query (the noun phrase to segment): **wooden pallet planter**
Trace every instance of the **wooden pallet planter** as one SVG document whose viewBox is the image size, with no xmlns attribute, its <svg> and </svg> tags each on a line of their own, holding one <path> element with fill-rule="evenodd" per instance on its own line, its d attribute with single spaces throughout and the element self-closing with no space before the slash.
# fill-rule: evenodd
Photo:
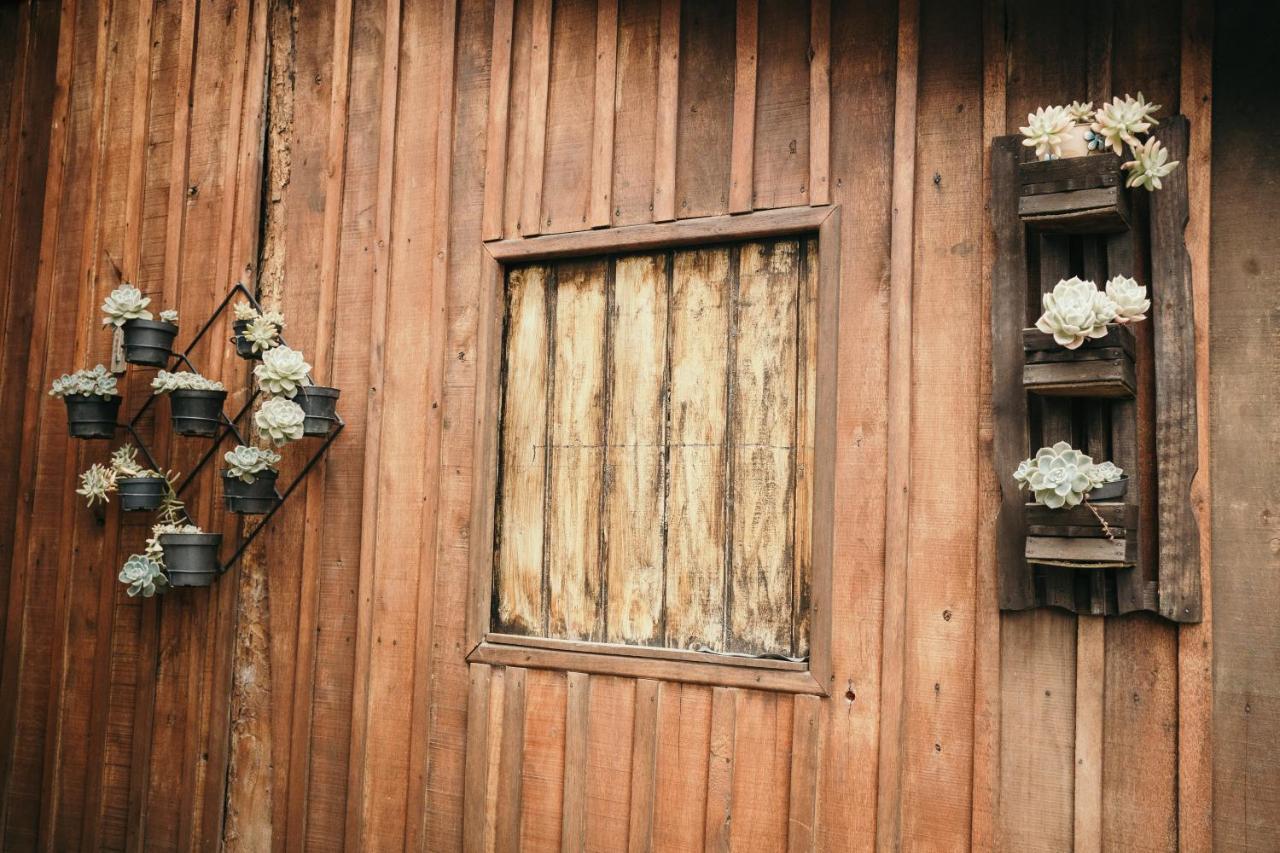
<svg viewBox="0 0 1280 853">
<path fill-rule="evenodd" d="M 1102 234 L 1123 232 L 1129 228 L 1131 217 L 1130 202 L 1119 157 L 1112 153 L 1048 161 L 1020 162 L 1018 170 L 1019 190 L 1018 213 L 1023 222 L 1044 233 Z"/>
<path fill-rule="evenodd" d="M 1139 558 L 1139 529 L 1137 504 L 1116 501 L 1091 501 L 1092 506 L 1107 523 L 1113 538 L 1108 538 L 1100 522 L 1087 507 L 1052 509 L 1032 502 L 1025 505 L 1027 535 L 1024 548 L 1024 555 L 1028 564 L 1074 569 L 1124 568 L 1136 566 Z"/>
<path fill-rule="evenodd" d="M 1136 392 L 1136 372 L 1134 362 L 1134 332 L 1126 326 L 1117 325 L 1110 327 L 1105 337 L 1088 341 L 1076 350 L 1070 350 L 1057 344 L 1052 337 L 1033 327 L 1022 329 L 1024 355 L 1023 385 L 1029 392 L 1042 395 L 1117 398 L 1133 397 Z"/>
</svg>

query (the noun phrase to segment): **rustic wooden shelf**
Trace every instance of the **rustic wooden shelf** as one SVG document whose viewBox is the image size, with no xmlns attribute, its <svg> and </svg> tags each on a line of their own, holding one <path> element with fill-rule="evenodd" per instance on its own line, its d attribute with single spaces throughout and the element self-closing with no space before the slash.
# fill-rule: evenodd
<svg viewBox="0 0 1280 853">
<path fill-rule="evenodd" d="M 1048 161 L 1020 162 L 1018 170 L 1019 187 L 1018 214 L 1024 222 L 1040 231 L 1048 233 L 1089 234 L 1119 233 L 1128 229 L 1131 221 L 1130 201 L 1124 182 L 1120 158 L 1112 153 Z"/>
<path fill-rule="evenodd" d="M 1132 329 L 1126 326 L 1111 326 L 1105 338 L 1091 339 L 1073 351 L 1057 344 L 1052 337 L 1033 327 L 1023 330 L 1024 365 L 1023 370 L 1023 385 L 1029 392 L 1042 395 L 1117 398 L 1133 397 L 1136 392 L 1136 372 L 1134 362 L 1135 341 Z"/>
<path fill-rule="evenodd" d="M 1139 516 L 1137 504 L 1121 501 L 1093 502 L 1093 507 L 1108 524 L 1114 539 L 1109 539 L 1097 518 L 1084 506 L 1054 510 L 1034 502 L 1026 505 L 1027 534 L 1023 553 L 1028 563 L 1066 568 L 1087 569 L 1133 567 L 1139 560 Z"/>
</svg>

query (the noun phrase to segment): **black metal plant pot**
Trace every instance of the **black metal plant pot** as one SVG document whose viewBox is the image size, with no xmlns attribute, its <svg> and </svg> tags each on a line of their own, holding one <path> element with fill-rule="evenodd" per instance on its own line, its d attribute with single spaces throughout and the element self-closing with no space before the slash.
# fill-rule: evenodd
<svg viewBox="0 0 1280 853">
<path fill-rule="evenodd" d="M 129 364 L 154 367 L 166 367 L 172 355 L 173 342 L 178 331 L 176 324 L 159 321 L 134 319 L 126 321 L 123 325 L 123 346 L 125 359 Z"/>
<path fill-rule="evenodd" d="M 210 586 L 220 572 L 218 553 L 222 539 L 222 533 L 171 533 L 158 536 L 164 553 L 165 572 L 171 585 L 175 587 L 195 587 Z"/>
<path fill-rule="evenodd" d="M 281 500 L 275 489 L 278 472 L 268 470 L 255 474 L 253 483 L 246 483 L 237 477 L 231 476 L 229 472 L 223 472 L 223 493 L 225 506 L 228 511 L 245 515 L 261 515 L 270 512 Z"/>
<path fill-rule="evenodd" d="M 220 391 L 178 389 L 170 393 L 171 418 L 174 431 L 181 435 L 188 436 L 215 437 L 221 424 L 220 416 L 227 394 L 226 390 Z"/>
<path fill-rule="evenodd" d="M 253 350 L 252 342 L 243 335 L 252 321 L 238 320 L 233 322 L 234 336 L 230 339 L 236 348 L 236 352 L 239 357 L 249 360 L 257 360 L 261 358 L 261 353 Z"/>
<path fill-rule="evenodd" d="M 64 401 L 67 408 L 69 434 L 73 437 L 83 439 L 112 438 L 116 428 L 117 415 L 122 399 L 119 395 L 108 397 L 78 394 L 65 396 Z"/>
<path fill-rule="evenodd" d="M 117 490 L 119 495 L 121 509 L 126 512 L 143 511 L 155 511 L 160 507 L 166 493 L 167 484 L 164 479 L 156 477 L 132 477 L 117 479 Z"/>
<path fill-rule="evenodd" d="M 304 426 L 304 436 L 327 436 L 336 421 L 336 404 L 341 391 L 336 388 L 312 385 L 299 387 L 293 399 L 303 410 L 305 415 Z"/>
</svg>

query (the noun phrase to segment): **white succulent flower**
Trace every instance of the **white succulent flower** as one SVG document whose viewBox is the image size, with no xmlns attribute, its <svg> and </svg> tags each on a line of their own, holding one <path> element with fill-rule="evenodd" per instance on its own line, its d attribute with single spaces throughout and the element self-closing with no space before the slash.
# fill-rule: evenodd
<svg viewBox="0 0 1280 853">
<path fill-rule="evenodd" d="M 53 381 L 49 395 L 59 398 L 75 395 L 109 397 L 117 395 L 117 378 L 100 364 L 91 369 L 81 369 L 72 374 L 65 374 Z"/>
<path fill-rule="evenodd" d="M 305 414 L 302 408 L 291 400 L 280 396 L 266 401 L 255 415 L 255 424 L 260 435 L 265 439 L 270 439 L 275 445 L 279 446 L 301 438 L 303 434 Z"/>
<path fill-rule="evenodd" d="M 1013 479 L 1018 485 L 1019 491 L 1027 488 L 1029 484 L 1029 478 L 1035 465 L 1035 459 L 1027 459 L 1020 462 L 1013 474 Z"/>
<path fill-rule="evenodd" d="M 233 308 L 234 316 L 237 321 L 251 321 L 259 316 L 259 312 L 246 300 L 243 299 L 234 304 Z"/>
<path fill-rule="evenodd" d="M 163 587 L 167 582 L 160 563 L 144 555 L 135 554 L 128 558 L 119 573 L 118 580 L 128 586 L 127 594 L 131 597 L 141 596 L 149 598 L 155 594 L 158 587 Z"/>
<path fill-rule="evenodd" d="M 1123 470 L 1110 461 L 1093 464 L 1085 473 L 1090 482 L 1092 487 L 1096 487 L 1121 480 L 1124 475 Z"/>
<path fill-rule="evenodd" d="M 116 471 L 99 463 L 94 463 L 80 475 L 80 487 L 75 492 L 87 499 L 87 504 L 90 508 L 96 503 L 108 503 L 108 494 L 116 488 Z"/>
<path fill-rule="evenodd" d="M 1069 349 L 1076 349 L 1088 339 L 1104 337 L 1106 333 L 1106 324 L 1115 318 L 1115 308 L 1106 294 L 1098 291 L 1094 282 L 1074 278 L 1059 281 L 1052 291 L 1042 297 L 1043 315 L 1036 321 L 1036 327 L 1044 333 L 1053 335 L 1055 341 Z"/>
<path fill-rule="evenodd" d="M 1146 318 L 1146 312 L 1150 309 L 1151 303 L 1147 296 L 1147 289 L 1137 283 L 1135 279 L 1117 275 L 1106 283 L 1106 294 L 1115 305 L 1115 321 L 1122 324 L 1140 321 Z"/>
<path fill-rule="evenodd" d="M 1087 473 L 1093 464 L 1092 458 L 1074 449 L 1066 442 L 1057 442 L 1051 447 L 1041 448 L 1034 459 L 1034 465 L 1027 479 L 1036 501 L 1050 508 L 1079 505 L 1092 485 Z"/>
<path fill-rule="evenodd" d="M 1023 146 L 1034 147 L 1037 157 L 1041 160 L 1048 160 L 1061 155 L 1061 145 L 1064 134 L 1072 127 L 1072 119 L 1066 108 L 1059 106 L 1039 107 L 1036 112 L 1028 114 L 1028 125 L 1020 128 L 1021 133 L 1027 138 L 1023 140 Z"/>
<path fill-rule="evenodd" d="M 252 346 L 252 351 L 256 353 L 265 351 L 277 346 L 279 342 L 278 337 L 280 329 L 265 315 L 260 315 L 251 320 L 248 325 L 242 333 L 242 337 L 250 342 Z"/>
<path fill-rule="evenodd" d="M 275 326 L 279 332 L 285 328 L 285 321 L 282 312 L 275 310 L 269 310 L 262 313 L 263 319 Z"/>
<path fill-rule="evenodd" d="M 299 386 L 304 384 L 311 367 L 303 358 L 302 353 L 284 346 L 279 346 L 264 353 L 262 363 L 255 367 L 254 372 L 262 389 L 271 394 L 293 397 Z"/>
<path fill-rule="evenodd" d="M 130 477 L 141 477 L 146 473 L 137 460 L 137 451 L 131 443 L 124 443 L 111 455 L 111 467 L 117 476 Z"/>
<path fill-rule="evenodd" d="M 103 324 L 121 326 L 130 319 L 152 320 L 152 313 L 145 309 L 151 301 L 149 297 L 144 296 L 139 289 L 128 283 L 123 283 L 108 295 L 102 306 L 104 315 Z"/>
<path fill-rule="evenodd" d="M 1127 187 L 1142 187 L 1150 192 L 1162 188 L 1162 179 L 1172 172 L 1178 166 L 1180 161 L 1167 162 L 1168 152 L 1159 140 L 1152 137 L 1142 144 L 1135 144 L 1132 148 L 1133 160 L 1122 164 L 1122 168 L 1131 171 L 1126 183 Z"/>
<path fill-rule="evenodd" d="M 169 372 L 161 369 L 152 380 L 152 389 L 159 393 L 170 393 L 177 390 L 215 391 L 225 391 L 225 386 L 219 381 L 209 379 L 198 373 L 190 371 Z"/>
<path fill-rule="evenodd" d="M 178 311 L 174 309 L 167 309 L 159 312 L 158 317 L 160 321 L 172 324 L 177 324 L 179 319 Z"/>
<path fill-rule="evenodd" d="M 250 446 L 240 445 L 223 455 L 229 467 L 228 474 L 246 483 L 253 483 L 256 475 L 267 470 L 275 470 L 275 466 L 282 460 L 280 454 L 270 450 Z"/>
<path fill-rule="evenodd" d="M 1091 123 L 1094 115 L 1093 106 L 1093 102 L 1086 102 L 1074 101 L 1065 108 L 1069 116 L 1077 124 L 1084 124 Z"/>
<path fill-rule="evenodd" d="M 1140 92 L 1137 100 L 1127 95 L 1122 99 L 1117 97 L 1109 103 L 1105 102 L 1095 113 L 1092 130 L 1102 136 L 1106 146 L 1111 147 L 1117 155 L 1123 155 L 1125 143 L 1135 147 L 1141 145 L 1136 134 L 1145 133 L 1156 124 L 1153 114 L 1161 106 L 1147 103 Z"/>
</svg>

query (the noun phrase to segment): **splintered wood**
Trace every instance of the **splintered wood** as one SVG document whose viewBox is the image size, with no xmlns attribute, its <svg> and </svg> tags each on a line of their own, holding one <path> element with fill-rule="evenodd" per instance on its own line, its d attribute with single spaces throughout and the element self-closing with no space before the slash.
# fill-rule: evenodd
<svg viewBox="0 0 1280 853">
<path fill-rule="evenodd" d="M 506 283 L 495 559 L 494 630 L 565 639 L 793 656 L 807 655 L 813 401 L 816 373 L 816 241 L 809 239 L 784 240 L 512 267 Z"/>
</svg>

